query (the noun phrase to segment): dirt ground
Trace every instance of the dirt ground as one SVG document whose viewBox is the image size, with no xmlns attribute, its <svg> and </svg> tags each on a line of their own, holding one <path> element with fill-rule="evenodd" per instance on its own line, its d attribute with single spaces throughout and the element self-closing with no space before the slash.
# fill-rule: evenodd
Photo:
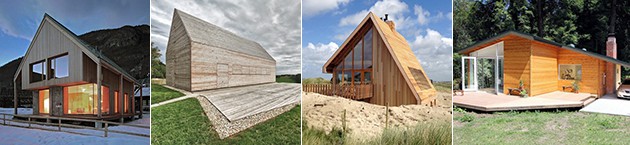
<svg viewBox="0 0 630 145">
<path fill-rule="evenodd" d="M 385 127 L 386 114 L 386 107 L 379 105 L 337 97 L 322 95 L 315 93 L 310 93 L 302 92 L 302 110 L 303 120 L 311 127 L 321 129 L 329 133 L 334 128 L 342 128 L 342 121 L 343 111 L 346 110 L 347 127 L 350 129 L 350 136 L 366 138 L 379 136 Z M 447 92 L 438 92 L 437 101 L 439 105 L 432 107 L 421 105 L 405 105 L 393 107 L 389 107 L 388 127 L 412 127 L 419 124 L 444 123 L 450 123 L 452 119 L 452 115 L 451 94 Z"/>
</svg>

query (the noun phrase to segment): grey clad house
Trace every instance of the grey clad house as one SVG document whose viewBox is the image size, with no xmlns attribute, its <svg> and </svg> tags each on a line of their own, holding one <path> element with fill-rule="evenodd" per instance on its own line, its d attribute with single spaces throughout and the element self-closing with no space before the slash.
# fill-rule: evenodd
<svg viewBox="0 0 630 145">
<path fill-rule="evenodd" d="M 276 62 L 272 56 L 259 44 L 255 42 L 241 37 L 210 23 L 176 9 L 174 11 L 170 33 L 166 53 L 166 77 L 167 85 L 189 91 L 197 91 L 229 87 L 259 84 L 275 82 Z"/>
</svg>

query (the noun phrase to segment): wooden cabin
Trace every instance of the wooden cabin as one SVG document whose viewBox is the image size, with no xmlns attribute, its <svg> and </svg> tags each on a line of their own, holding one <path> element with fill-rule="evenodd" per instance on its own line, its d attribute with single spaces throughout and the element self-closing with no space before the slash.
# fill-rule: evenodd
<svg viewBox="0 0 630 145">
<path fill-rule="evenodd" d="M 333 77 L 332 81 L 334 90 L 334 95 L 341 96 L 347 96 L 347 94 L 353 94 L 351 99 L 362 100 L 374 104 L 396 106 L 410 104 L 425 104 L 434 105 L 435 101 L 436 91 L 404 37 L 396 31 L 394 22 L 386 19 L 381 19 L 370 12 L 344 42 L 340 47 L 325 64 L 323 67 L 323 73 L 332 73 Z"/>
<path fill-rule="evenodd" d="M 166 53 L 166 79 L 167 85 L 189 91 L 197 91 L 213 89 L 275 82 L 276 62 L 272 56 L 259 44 L 253 41 L 246 39 L 212 24 L 176 9 L 174 11 L 172 22 Z"/>
<path fill-rule="evenodd" d="M 21 90 L 32 91 L 33 105 L 33 115 L 69 117 L 74 118 L 111 120 L 132 117 L 136 115 L 135 105 L 133 99 L 134 92 L 137 81 L 115 63 L 81 40 L 73 33 L 50 16 L 45 14 L 14 77 L 14 84 L 21 84 Z M 16 115 L 18 102 L 14 102 Z M 19 91 L 16 86 L 15 92 Z"/>
<path fill-rule="evenodd" d="M 524 90 L 531 96 L 539 95 L 556 91 L 564 91 L 571 92 L 573 89 L 573 83 L 579 84 L 579 93 L 589 93 L 600 97 L 606 94 L 614 93 L 620 82 L 620 78 L 621 66 L 630 67 L 630 63 L 621 61 L 616 59 L 616 43 L 614 37 L 609 37 L 607 44 L 607 55 L 604 55 L 564 45 L 535 36 L 529 34 L 513 31 L 507 31 L 495 36 L 479 42 L 468 47 L 458 52 L 463 55 L 462 60 L 462 87 L 464 91 L 477 91 L 483 89 L 479 87 L 479 83 L 477 74 L 478 70 L 478 62 L 484 59 L 493 61 L 494 67 L 494 74 L 495 82 L 493 90 L 497 93 L 511 94 L 510 90 L 518 89 L 522 80 Z"/>
</svg>

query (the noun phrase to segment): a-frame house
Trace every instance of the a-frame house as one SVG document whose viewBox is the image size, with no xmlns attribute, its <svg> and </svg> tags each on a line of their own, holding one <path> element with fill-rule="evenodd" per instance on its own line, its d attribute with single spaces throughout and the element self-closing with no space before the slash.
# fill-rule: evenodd
<svg viewBox="0 0 630 145">
<path fill-rule="evenodd" d="M 435 101 L 436 91 L 404 37 L 396 31 L 394 22 L 387 19 L 387 14 L 385 19 L 379 19 L 377 16 L 370 12 L 326 63 L 323 67 L 323 73 L 333 73 L 334 94 L 340 96 L 347 96 L 349 92 L 352 99 L 361 100 L 374 104 L 396 106 L 410 104 L 423 104 L 434 105 Z"/>
</svg>

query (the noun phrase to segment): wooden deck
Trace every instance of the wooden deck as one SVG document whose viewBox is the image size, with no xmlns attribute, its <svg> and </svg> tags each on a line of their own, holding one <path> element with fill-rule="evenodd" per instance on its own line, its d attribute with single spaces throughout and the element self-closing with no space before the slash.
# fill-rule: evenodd
<svg viewBox="0 0 630 145">
<path fill-rule="evenodd" d="M 562 92 L 558 91 L 539 95 L 532 97 L 523 98 L 518 96 L 514 96 L 501 94 L 499 95 L 479 91 L 477 92 L 467 92 L 462 96 L 453 96 L 453 104 L 459 107 L 482 111 L 499 111 L 522 110 L 548 109 L 565 108 L 581 108 L 597 99 L 593 95 L 585 93 L 575 94 L 577 93 Z"/>
<path fill-rule="evenodd" d="M 229 121 L 234 121 L 249 116 L 301 101 L 300 100 L 300 84 L 286 83 L 274 83 L 270 84 L 266 84 L 250 86 L 218 89 L 194 93 L 200 94 L 209 100 L 223 115 L 227 117 Z"/>
</svg>

